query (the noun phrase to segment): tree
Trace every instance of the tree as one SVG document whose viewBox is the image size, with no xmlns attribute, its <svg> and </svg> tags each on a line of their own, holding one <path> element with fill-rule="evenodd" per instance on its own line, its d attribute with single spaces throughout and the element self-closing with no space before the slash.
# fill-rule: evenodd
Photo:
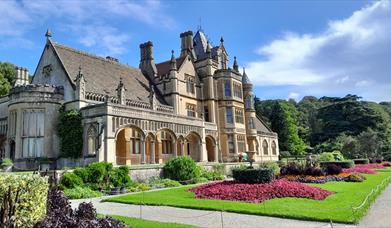
<svg viewBox="0 0 391 228">
<path fill-rule="evenodd" d="M 298 134 L 297 121 L 295 118 L 297 115 L 297 111 L 295 107 L 291 103 L 284 101 L 276 101 L 273 107 L 271 118 L 271 126 L 272 130 L 278 133 L 279 137 L 279 146 L 280 150 L 285 151 L 289 151 L 293 155 L 303 155 L 307 146 L 305 145 L 304 141 L 300 138 Z"/>
<path fill-rule="evenodd" d="M 15 83 L 16 75 L 15 65 L 12 64 L 7 62 L 0 62 L 0 96 L 7 95 L 13 84 Z"/>
<path fill-rule="evenodd" d="M 382 152 L 381 150 L 383 145 L 381 140 L 376 132 L 371 129 L 367 129 L 369 130 L 363 132 L 357 137 L 359 144 L 359 153 L 360 157 L 364 157 L 372 159 L 380 158 L 382 156 Z"/>
</svg>

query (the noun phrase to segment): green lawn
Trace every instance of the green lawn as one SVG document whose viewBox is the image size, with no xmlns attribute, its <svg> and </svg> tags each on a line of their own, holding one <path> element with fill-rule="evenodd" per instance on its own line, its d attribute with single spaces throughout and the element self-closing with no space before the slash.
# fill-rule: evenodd
<svg viewBox="0 0 391 228">
<path fill-rule="evenodd" d="M 353 214 L 351 208 L 360 205 L 371 190 L 381 183 L 385 179 L 391 176 L 391 168 L 377 173 L 376 175 L 367 175 L 367 180 L 361 183 L 341 182 L 330 182 L 323 184 L 311 184 L 337 193 L 330 196 L 322 201 L 298 198 L 278 198 L 266 201 L 262 203 L 251 203 L 217 200 L 195 199 L 193 193 L 187 191 L 189 186 L 173 189 L 127 195 L 106 199 L 106 201 L 134 204 L 163 205 L 187 208 L 217 210 L 221 210 L 240 213 L 274 216 L 307 220 L 328 221 L 348 223 L 356 223 L 366 212 L 368 208 L 368 204 Z M 374 200 L 376 196 L 370 198 L 370 202 Z"/>
<path fill-rule="evenodd" d="M 115 218 L 113 219 L 119 220 L 133 228 L 150 228 L 148 227 L 155 228 L 157 227 L 162 228 L 194 228 L 195 226 L 183 224 L 171 223 L 159 222 L 155 221 L 147 220 L 136 218 L 120 216 L 111 216 L 110 214 L 110 217 Z"/>
</svg>

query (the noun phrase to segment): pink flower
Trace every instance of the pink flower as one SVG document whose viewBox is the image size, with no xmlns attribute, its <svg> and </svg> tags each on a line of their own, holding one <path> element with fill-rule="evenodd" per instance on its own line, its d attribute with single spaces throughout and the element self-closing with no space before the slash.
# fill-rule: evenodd
<svg viewBox="0 0 391 228">
<path fill-rule="evenodd" d="M 189 191 L 195 193 L 196 198 L 212 199 L 227 200 L 251 202 L 255 203 L 262 202 L 269 199 L 276 198 L 292 197 L 303 198 L 308 198 L 318 200 L 322 200 L 334 193 L 320 188 L 281 179 L 282 180 L 276 180 L 268 184 L 245 184 L 232 181 L 226 181 L 202 185 L 189 189 Z"/>
</svg>

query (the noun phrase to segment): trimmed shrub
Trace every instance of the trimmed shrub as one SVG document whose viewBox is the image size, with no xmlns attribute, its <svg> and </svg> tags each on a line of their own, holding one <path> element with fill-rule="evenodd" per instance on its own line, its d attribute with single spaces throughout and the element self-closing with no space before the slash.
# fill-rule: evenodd
<svg viewBox="0 0 391 228">
<path fill-rule="evenodd" d="M 336 150 L 332 152 L 333 157 L 334 155 L 334 160 L 337 161 L 341 161 L 345 160 L 341 152 L 337 150 Z"/>
<path fill-rule="evenodd" d="M 163 168 L 163 174 L 164 178 L 166 178 L 178 181 L 189 181 L 199 176 L 199 171 L 195 162 L 191 157 L 187 156 L 179 156 L 181 157 L 176 157 L 171 159 L 167 161 Z"/>
<path fill-rule="evenodd" d="M 46 177 L 42 177 L 39 175 L 19 175 L 10 174 L 6 175 L 0 175 L 0 227 L 31 227 L 40 219 L 45 215 L 46 207 L 46 201 L 48 189 L 48 181 Z"/>
<path fill-rule="evenodd" d="M 286 165 L 282 167 L 281 166 L 280 173 L 282 175 L 301 175 L 303 174 L 303 170 L 302 167 L 301 167 L 295 163 L 290 163 Z"/>
<path fill-rule="evenodd" d="M 314 176 L 323 176 L 324 174 L 323 170 L 319 168 L 315 167 L 309 167 L 305 169 L 304 172 L 305 175 Z"/>
<path fill-rule="evenodd" d="M 87 168 L 77 168 L 72 172 L 75 174 L 80 177 L 83 181 L 84 183 L 88 183 L 89 175 L 89 170 L 88 172 Z"/>
<path fill-rule="evenodd" d="M 274 178 L 274 174 L 272 169 L 266 168 L 260 168 L 256 169 L 252 168 L 249 168 L 245 169 L 232 169 L 234 181 L 235 180 L 241 183 L 247 183 L 251 184 L 256 183 L 270 183 Z"/>
<path fill-rule="evenodd" d="M 74 187 L 83 185 L 83 180 L 77 175 L 73 173 L 66 173 L 61 177 L 60 182 L 60 186 L 63 188 L 74 188 Z"/>
<path fill-rule="evenodd" d="M 366 177 L 361 174 L 357 173 L 353 173 L 343 179 L 347 182 L 362 182 L 367 179 L 366 178 Z"/>
<path fill-rule="evenodd" d="M 65 196 L 69 198 L 70 199 L 77 199 L 88 198 L 99 197 L 103 195 L 101 192 L 92 190 L 88 187 L 76 186 L 76 187 L 68 189 L 65 189 L 64 192 Z"/>
<path fill-rule="evenodd" d="M 369 159 L 353 159 L 354 164 L 369 164 Z"/>
<path fill-rule="evenodd" d="M 325 170 L 326 174 L 331 175 L 337 175 L 341 173 L 342 173 L 342 168 L 340 166 L 333 164 L 328 164 L 325 168 Z"/>
<path fill-rule="evenodd" d="M 353 167 L 354 163 L 352 160 L 344 160 L 346 161 L 341 161 L 325 162 L 320 162 L 320 164 L 322 167 L 326 167 L 331 164 L 337 165 L 338 166 L 342 168 L 349 168 Z"/>
</svg>

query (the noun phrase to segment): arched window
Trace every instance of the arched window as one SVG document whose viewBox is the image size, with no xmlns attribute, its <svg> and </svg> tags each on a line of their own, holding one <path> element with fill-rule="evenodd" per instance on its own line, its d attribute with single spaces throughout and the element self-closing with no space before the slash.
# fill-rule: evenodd
<svg viewBox="0 0 391 228">
<path fill-rule="evenodd" d="M 272 146 L 271 144 L 272 151 L 272 155 L 277 155 L 277 149 L 275 141 L 272 141 Z"/>
<path fill-rule="evenodd" d="M 170 133 L 170 132 L 163 130 L 158 135 L 159 138 L 161 142 L 161 153 L 164 154 L 169 154 L 173 153 L 173 139 Z"/>
<path fill-rule="evenodd" d="M 141 148 L 141 135 L 140 130 L 139 130 L 135 128 L 131 128 L 130 131 L 130 139 L 129 143 L 130 147 L 130 154 L 140 154 Z"/>
<path fill-rule="evenodd" d="M 263 150 L 263 154 L 266 155 L 268 155 L 268 144 L 266 140 L 263 140 L 262 146 Z"/>
<path fill-rule="evenodd" d="M 87 132 L 88 140 L 87 139 L 88 145 L 88 150 L 87 148 L 88 155 L 92 155 L 96 154 L 97 136 L 97 132 L 94 126 L 90 126 Z"/>
</svg>

